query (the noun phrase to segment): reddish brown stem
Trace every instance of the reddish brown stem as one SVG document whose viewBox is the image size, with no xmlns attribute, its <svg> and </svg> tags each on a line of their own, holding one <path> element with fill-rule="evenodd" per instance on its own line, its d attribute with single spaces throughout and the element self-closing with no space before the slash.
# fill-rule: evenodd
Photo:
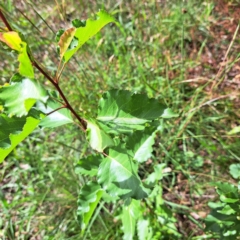
<svg viewBox="0 0 240 240">
<path fill-rule="evenodd" d="M 48 116 L 57 111 L 61 109 L 66 108 L 67 107 L 64 105 L 60 107 L 56 109 L 55 109 L 52 111 L 48 113 L 45 114 Z"/>
<path fill-rule="evenodd" d="M 0 7 L 0 17 L 5 25 L 8 29 L 10 31 L 12 31 L 12 29 L 10 25 L 6 19 L 2 12 L 2 10 Z"/>
<path fill-rule="evenodd" d="M 59 93 L 64 102 L 65 102 L 66 106 L 78 120 L 81 124 L 83 128 L 84 132 L 87 128 L 87 126 L 85 120 L 84 120 L 77 114 L 68 101 L 66 97 L 62 91 L 58 83 L 47 73 L 41 68 L 35 60 L 32 60 L 34 66 L 49 80 L 54 86 Z"/>
<path fill-rule="evenodd" d="M 87 128 L 87 125 L 85 120 L 80 117 L 72 107 L 68 101 L 66 97 L 62 91 L 57 81 L 50 76 L 34 59 L 31 59 L 32 63 L 32 65 L 38 69 L 44 76 L 45 77 L 50 81 L 59 93 L 61 97 L 65 103 L 65 107 L 69 109 L 71 112 L 77 119 L 80 123 L 84 132 Z M 1 7 L 0 10 L 0 17 L 5 25 L 8 29 L 10 31 L 12 31 L 12 29 L 10 25 L 5 17 L 2 12 Z"/>
</svg>

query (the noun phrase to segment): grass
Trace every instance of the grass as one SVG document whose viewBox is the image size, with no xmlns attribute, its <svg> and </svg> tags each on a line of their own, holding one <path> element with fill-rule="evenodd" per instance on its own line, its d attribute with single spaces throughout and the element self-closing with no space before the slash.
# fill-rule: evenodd
<svg viewBox="0 0 240 240">
<path fill-rule="evenodd" d="M 204 239 L 202 219 L 208 214 L 207 201 L 215 199 L 216 195 L 209 183 L 218 180 L 236 183 L 229 175 L 229 166 L 240 161 L 239 148 L 240 144 L 239 135 L 227 135 L 229 131 L 239 124 L 239 92 L 238 87 L 239 77 L 240 43 L 237 33 L 238 20 L 233 13 L 238 1 L 152 1 L 144 3 L 137 0 L 124 1 L 99 1 L 95 2 L 71 1 L 64 5 L 64 1 L 19 2 L 9 0 L 1 4 L 13 27 L 25 34 L 36 57 L 53 75 L 57 67 L 57 57 L 54 40 L 56 30 L 70 26 L 69 19 L 86 18 L 103 6 L 120 22 L 121 28 L 110 25 L 83 47 L 79 55 L 74 58 L 64 70 L 61 84 L 75 109 L 79 110 L 85 115 L 96 115 L 97 101 L 104 91 L 113 88 L 127 89 L 132 91 L 145 92 L 150 96 L 163 100 L 180 116 L 176 119 L 163 122 L 163 132 L 156 140 L 152 158 L 140 168 L 144 177 L 152 172 L 154 165 L 165 162 L 167 171 L 157 190 L 156 195 L 142 203 L 150 217 L 154 232 L 152 239 L 180 239 L 180 233 L 183 239 Z M 2 209 L 0 213 L 0 237 L 6 239 L 79 239 L 80 229 L 76 216 L 77 198 L 81 186 L 87 179 L 74 173 L 74 164 L 90 151 L 83 135 L 74 125 L 54 131 L 38 130 L 20 146 L 8 158 L 0 167 Z M 121 239 L 122 233 L 118 207 L 118 203 L 110 204 L 106 202 L 97 209 L 92 226 L 85 234 L 85 239 Z M 13 60 L 12 53 L 6 53 L 1 46 L 0 78 L 3 83 L 9 80 L 16 68 L 16 64 Z M 46 88 L 51 87 L 45 82 Z"/>
</svg>

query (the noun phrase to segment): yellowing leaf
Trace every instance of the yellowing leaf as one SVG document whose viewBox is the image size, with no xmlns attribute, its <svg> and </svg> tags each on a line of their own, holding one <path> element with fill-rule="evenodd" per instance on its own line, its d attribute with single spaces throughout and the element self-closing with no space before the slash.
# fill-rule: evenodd
<svg viewBox="0 0 240 240">
<path fill-rule="evenodd" d="M 17 32 L 9 31 L 11 32 L 1 33 L 0 34 L 0 41 L 4 42 L 5 43 L 11 48 L 18 51 L 21 51 L 22 45 L 21 47 L 22 41 L 18 33 Z"/>
<path fill-rule="evenodd" d="M 60 48 L 60 55 L 61 59 L 62 59 L 65 53 L 68 49 L 74 37 L 76 30 L 77 29 L 73 27 L 68 29 L 62 34 L 58 43 L 58 44 Z"/>
<path fill-rule="evenodd" d="M 23 76 L 31 78 L 34 78 L 34 71 L 30 60 L 28 55 L 27 48 L 27 43 L 23 41 L 22 40 L 17 32 L 15 32 L 11 31 L 11 32 L 0 33 L 0 41 L 1 41 L 7 44 L 10 48 L 15 50 L 19 52 L 18 61 L 19 59 L 19 73 Z"/>
</svg>

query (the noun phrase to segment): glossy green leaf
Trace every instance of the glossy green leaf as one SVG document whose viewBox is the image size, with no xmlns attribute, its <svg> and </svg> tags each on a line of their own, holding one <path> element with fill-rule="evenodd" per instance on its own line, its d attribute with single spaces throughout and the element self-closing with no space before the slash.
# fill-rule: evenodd
<svg viewBox="0 0 240 240">
<path fill-rule="evenodd" d="M 107 157 L 103 159 L 102 163 L 100 165 L 98 173 L 98 182 L 103 185 L 103 189 L 107 190 L 108 193 L 113 196 L 119 196 L 122 198 L 128 198 L 130 197 L 136 199 L 141 199 L 147 197 L 148 193 L 148 189 L 144 188 L 137 174 L 137 165 L 131 160 L 133 160 L 127 152 L 126 149 L 121 149 L 120 147 L 116 147 L 110 149 Z"/>
<path fill-rule="evenodd" d="M 135 235 L 136 225 L 136 221 L 141 213 L 141 209 L 140 202 L 133 199 L 132 199 L 130 204 L 127 206 L 123 206 L 123 210 L 121 215 L 122 223 L 122 227 L 124 234 L 123 239 L 126 240 L 131 240 L 133 239 Z"/>
<path fill-rule="evenodd" d="M 157 130 L 156 130 L 152 128 L 147 128 L 143 130 L 145 131 L 136 131 L 131 135 L 127 138 L 126 145 L 127 148 L 132 151 L 132 153 L 133 159 L 141 163 L 148 160 L 151 156 L 152 152 L 153 151 L 152 146 L 154 143 L 155 138 Z"/>
<path fill-rule="evenodd" d="M 103 152 L 103 150 L 107 147 L 115 145 L 111 137 L 103 130 L 101 128 L 98 124 L 97 122 L 92 119 L 91 120 L 87 120 L 87 138 L 90 144 L 93 149 L 98 151 L 99 152 Z"/>
<path fill-rule="evenodd" d="M 78 206 L 77 213 L 78 219 L 82 227 L 83 232 L 84 231 L 94 211 L 102 196 L 103 192 L 103 191 L 99 185 L 97 183 L 93 182 L 89 182 L 88 184 L 84 185 L 80 192 L 78 199 Z"/>
<path fill-rule="evenodd" d="M 111 22 L 115 22 L 115 19 L 109 14 L 105 11 L 104 10 L 100 10 L 96 15 L 96 20 L 92 19 L 88 19 L 84 25 L 82 21 L 78 20 L 80 21 L 74 20 L 74 21 L 73 25 L 78 27 L 77 28 L 73 27 L 69 29 L 66 30 L 61 36 L 59 41 L 60 53 L 61 59 L 62 57 L 66 63 L 82 45 L 97 33 L 107 24 Z M 75 42 L 74 43 L 72 47 L 70 47 L 72 43 L 73 40 Z"/>
<path fill-rule="evenodd" d="M 99 154 L 100 155 L 91 155 L 87 157 L 80 160 L 75 167 L 75 171 L 77 174 L 81 174 L 87 176 L 97 176 L 99 166 L 103 158 L 103 156 Z"/>
<path fill-rule="evenodd" d="M 50 100 L 45 104 L 41 103 L 43 102 L 38 102 L 36 108 L 41 111 L 45 114 L 49 114 L 40 122 L 40 126 L 47 128 L 53 128 L 61 126 L 69 123 L 73 123 L 73 120 L 70 112 L 68 109 L 64 108 L 54 112 L 52 112 L 62 106 L 61 105 L 61 104 L 55 101 L 51 100 Z"/>
<path fill-rule="evenodd" d="M 30 78 L 34 78 L 34 74 L 33 67 L 29 58 L 27 50 L 27 43 L 23 41 L 17 32 L 9 31 L 11 32 L 0 33 L 0 41 L 4 42 L 5 43 L 11 48 L 17 51 L 18 51 L 19 54 L 18 59 L 20 64 L 19 67 L 19 73 L 23 76 Z"/>
<path fill-rule="evenodd" d="M 161 117 L 167 107 L 156 99 L 152 99 L 148 98 L 146 94 L 132 94 L 131 92 L 124 90 L 111 90 L 103 95 L 99 102 L 99 106 L 97 119 L 106 125 L 110 126 L 113 130 L 117 131 L 124 132 L 124 128 L 128 128 L 126 132 L 129 132 L 130 129 L 139 129 L 139 125 L 140 126 L 157 118 Z"/>
<path fill-rule="evenodd" d="M 4 108 L 4 112 L 8 114 L 18 116 L 16 117 L 21 117 L 27 114 L 29 111 L 38 100 L 44 102 L 46 102 L 48 97 L 46 92 L 44 88 L 36 81 L 23 77 L 17 74 L 11 79 L 10 85 L 1 87 L 0 90 L 0 103 L 1 101 Z"/>
<path fill-rule="evenodd" d="M 233 178 L 237 179 L 240 178 L 240 163 L 236 164 L 231 164 L 230 167 L 230 174 L 231 174 Z"/>
<path fill-rule="evenodd" d="M 4 147 L 8 146 L 8 148 L 4 149 L 5 148 L 0 148 L 0 162 L 2 162 L 9 153 L 21 142 L 30 134 L 32 133 L 34 129 L 39 125 L 40 119 L 35 117 L 34 115 L 30 114 L 29 116 L 20 118 L 18 124 L 16 118 L 13 118 L 11 121 L 8 117 L 4 116 L 6 117 L 1 116 L 4 121 L 7 121 L 9 125 L 10 129 L 6 130 L 4 130 L 1 125 L 0 133 L 1 137 L 5 134 L 5 137 L 10 139 L 10 145 L 4 145 Z"/>
</svg>

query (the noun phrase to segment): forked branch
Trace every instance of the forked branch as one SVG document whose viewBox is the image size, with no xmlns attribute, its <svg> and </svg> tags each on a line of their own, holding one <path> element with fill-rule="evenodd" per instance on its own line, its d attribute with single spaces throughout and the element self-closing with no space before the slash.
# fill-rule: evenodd
<svg viewBox="0 0 240 240">
<path fill-rule="evenodd" d="M 70 110 L 71 112 L 77 119 L 80 123 L 82 127 L 83 132 L 84 131 L 87 129 L 87 125 L 85 120 L 78 115 L 75 110 L 74 110 L 64 94 L 59 85 L 57 79 L 55 82 L 55 79 L 50 76 L 36 61 L 37 60 L 33 59 L 33 56 L 29 54 L 30 60 L 31 58 L 32 65 L 38 69 L 40 73 L 44 75 L 44 77 L 48 79 L 56 89 L 59 93 L 65 104 L 64 106 Z M 0 17 L 2 21 L 9 31 L 14 31 L 5 17 L 3 13 L 1 7 L 0 9 Z"/>
</svg>

